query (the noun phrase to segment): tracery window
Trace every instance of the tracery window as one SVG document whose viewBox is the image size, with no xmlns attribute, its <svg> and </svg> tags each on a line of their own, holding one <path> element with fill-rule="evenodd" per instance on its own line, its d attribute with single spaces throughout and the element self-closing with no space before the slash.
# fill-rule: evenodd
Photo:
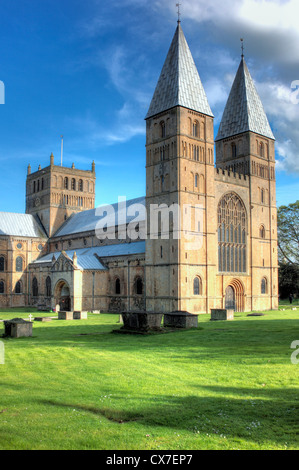
<svg viewBox="0 0 299 470">
<path fill-rule="evenodd" d="M 68 189 L 68 177 L 65 177 L 64 182 L 64 189 Z"/>
<path fill-rule="evenodd" d="M 78 190 L 82 192 L 83 190 L 83 181 L 81 178 L 79 181 Z"/>
<path fill-rule="evenodd" d="M 218 266 L 219 272 L 226 272 L 245 273 L 247 269 L 247 253 L 246 238 L 247 222 L 246 211 L 243 203 L 239 197 L 233 193 L 229 193 L 222 198 L 218 206 Z"/>
</svg>

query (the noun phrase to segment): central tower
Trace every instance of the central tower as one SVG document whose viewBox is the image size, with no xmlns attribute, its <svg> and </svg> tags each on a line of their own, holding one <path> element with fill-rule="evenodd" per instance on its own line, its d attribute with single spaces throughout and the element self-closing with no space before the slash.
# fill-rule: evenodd
<svg viewBox="0 0 299 470">
<path fill-rule="evenodd" d="M 146 274 L 146 311 L 164 311 L 187 310 L 192 312 L 205 311 L 209 308 L 209 298 L 215 296 L 213 289 L 214 283 L 209 283 L 209 278 L 215 274 L 216 258 L 215 250 L 208 248 L 215 246 L 215 231 L 213 218 L 206 217 L 208 213 L 212 214 L 214 206 L 214 144 L 213 115 L 191 53 L 179 21 L 146 118 L 146 203 L 147 209 Z M 156 214 L 159 224 L 153 231 L 153 218 Z"/>
<path fill-rule="evenodd" d="M 49 237 L 53 236 L 60 227 L 69 217 L 75 213 L 94 208 L 95 200 L 95 184 L 96 178 L 94 162 L 90 171 L 76 169 L 73 163 L 71 168 L 54 165 L 54 155 L 51 153 L 50 161 L 50 165 L 42 169 L 40 166 L 37 171 L 33 173 L 29 164 L 26 185 L 26 213 L 31 214 L 38 218 L 42 224 Z"/>
</svg>

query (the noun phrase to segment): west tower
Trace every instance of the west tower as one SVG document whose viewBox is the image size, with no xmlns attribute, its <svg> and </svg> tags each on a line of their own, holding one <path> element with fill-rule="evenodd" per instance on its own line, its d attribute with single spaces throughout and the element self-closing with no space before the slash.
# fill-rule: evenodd
<svg viewBox="0 0 299 470">
<path fill-rule="evenodd" d="M 250 282 L 247 289 L 247 306 L 250 310 L 267 308 L 276 309 L 278 305 L 277 223 L 275 165 L 275 139 L 269 124 L 266 114 L 243 55 L 225 108 L 216 139 L 216 167 L 232 174 L 245 174 L 249 182 L 248 227 L 248 241 L 247 266 L 246 270 L 250 278 Z"/>
<path fill-rule="evenodd" d="M 146 274 L 146 310 L 151 311 L 164 311 L 187 310 L 191 312 L 207 311 L 213 304 L 215 282 L 209 282 L 215 274 L 216 259 L 215 246 L 215 230 L 213 218 L 206 216 L 213 213 L 214 205 L 214 150 L 213 115 L 192 56 L 179 21 L 177 28 L 159 79 L 146 119 L 146 203 L 148 219 L 145 268 Z M 162 204 L 170 210 L 170 216 L 166 211 L 159 221 L 156 232 L 152 230 L 153 215 L 162 212 L 157 208 Z M 175 223 L 179 213 L 179 226 Z"/>
<path fill-rule="evenodd" d="M 71 168 L 54 165 L 54 155 L 51 153 L 50 161 L 50 165 L 42 169 L 40 166 L 37 172 L 32 173 L 29 164 L 26 185 L 26 213 L 34 215 L 39 219 L 46 231 L 50 238 L 58 229 L 72 214 L 94 208 L 95 202 L 95 182 L 96 178 L 94 162 L 90 171 L 76 169 L 74 163 Z"/>
</svg>

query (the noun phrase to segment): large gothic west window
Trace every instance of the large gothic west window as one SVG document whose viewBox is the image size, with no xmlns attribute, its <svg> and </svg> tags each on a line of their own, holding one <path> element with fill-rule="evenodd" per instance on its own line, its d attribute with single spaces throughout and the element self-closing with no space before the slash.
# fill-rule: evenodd
<svg viewBox="0 0 299 470">
<path fill-rule="evenodd" d="M 247 269 L 247 253 L 246 240 L 247 222 L 246 211 L 243 203 L 239 197 L 234 193 L 229 193 L 222 198 L 218 206 L 218 268 L 220 272 L 245 273 Z"/>
</svg>

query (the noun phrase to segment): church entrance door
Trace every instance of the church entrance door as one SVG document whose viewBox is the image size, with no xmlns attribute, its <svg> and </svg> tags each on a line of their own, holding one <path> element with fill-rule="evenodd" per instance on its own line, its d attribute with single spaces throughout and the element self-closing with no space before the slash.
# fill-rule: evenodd
<svg viewBox="0 0 299 470">
<path fill-rule="evenodd" d="M 232 286 L 228 286 L 226 290 L 225 297 L 225 308 L 228 309 L 236 310 L 235 293 L 234 289 Z"/>
<path fill-rule="evenodd" d="M 59 310 L 62 311 L 71 311 L 71 300 L 70 291 L 69 287 L 67 283 L 63 281 L 59 281 L 57 285 L 56 286 L 55 291 L 56 305 L 59 306 Z"/>
</svg>

